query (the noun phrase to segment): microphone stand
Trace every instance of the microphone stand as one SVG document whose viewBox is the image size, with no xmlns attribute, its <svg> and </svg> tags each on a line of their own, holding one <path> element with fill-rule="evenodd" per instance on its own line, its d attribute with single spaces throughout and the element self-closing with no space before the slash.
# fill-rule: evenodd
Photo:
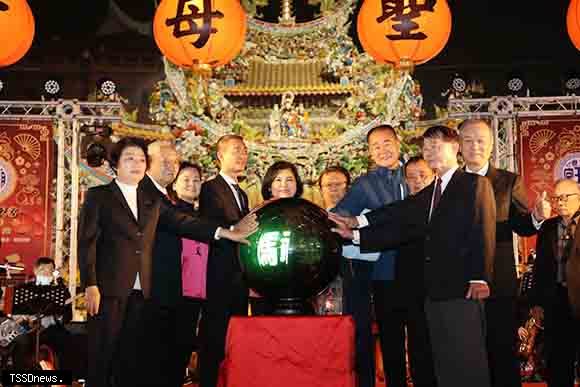
<svg viewBox="0 0 580 387">
<path fill-rule="evenodd" d="M 15 266 L 8 264 L 0 264 L 0 269 L 5 269 L 6 271 L 6 278 L 8 279 L 12 279 L 10 270 L 19 271 L 23 271 L 25 270 L 23 267 Z"/>
</svg>

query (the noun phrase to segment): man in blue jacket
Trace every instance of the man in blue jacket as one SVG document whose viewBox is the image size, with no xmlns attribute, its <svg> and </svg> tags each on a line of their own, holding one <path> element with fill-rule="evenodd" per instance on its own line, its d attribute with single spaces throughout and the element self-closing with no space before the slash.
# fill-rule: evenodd
<svg viewBox="0 0 580 387">
<path fill-rule="evenodd" d="M 371 305 L 371 290 L 373 295 L 375 312 L 379 330 L 385 375 L 390 387 L 406 387 L 406 379 L 404 333 L 394 326 L 390 317 L 394 308 L 394 300 L 398 297 L 394 294 L 394 262 L 397 250 L 382 251 L 377 262 L 369 262 L 362 260 L 350 260 L 350 278 L 345 279 L 345 311 L 354 317 L 356 328 L 356 369 L 360 387 L 373 387 L 375 382 L 374 355 L 374 346 L 371 329 L 372 320 Z M 365 210 L 373 210 L 398 200 L 402 200 L 408 193 L 400 160 L 400 142 L 393 127 L 386 125 L 381 125 L 370 130 L 367 135 L 368 150 L 370 158 L 376 167 L 356 180 L 346 195 L 332 211 L 343 215 L 356 216 Z"/>
</svg>

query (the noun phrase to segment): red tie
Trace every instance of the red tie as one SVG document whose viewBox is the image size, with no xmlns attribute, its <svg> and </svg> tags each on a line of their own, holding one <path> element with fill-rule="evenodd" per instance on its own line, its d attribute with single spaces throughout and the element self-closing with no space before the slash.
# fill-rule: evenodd
<svg viewBox="0 0 580 387">
<path fill-rule="evenodd" d="M 442 193 L 441 184 L 441 180 L 438 176 L 435 181 L 434 193 L 433 196 L 430 215 L 429 219 L 431 219 L 431 217 L 433 213 L 437 207 L 441 199 Z"/>
</svg>

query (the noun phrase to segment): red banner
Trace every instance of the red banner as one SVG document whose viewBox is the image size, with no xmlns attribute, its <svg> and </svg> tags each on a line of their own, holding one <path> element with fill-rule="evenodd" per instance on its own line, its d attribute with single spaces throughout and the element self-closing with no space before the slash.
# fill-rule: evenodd
<svg viewBox="0 0 580 387">
<path fill-rule="evenodd" d="M 580 183 L 580 117 L 576 116 L 563 117 L 523 119 L 518 122 L 519 133 L 520 171 L 528 190 L 529 204 L 532 207 L 538 195 L 545 191 L 550 195 L 553 191 L 555 181 L 562 178 L 572 178 Z M 536 244 L 531 242 L 524 249 L 525 253 Z"/>
<path fill-rule="evenodd" d="M 51 199 L 53 143 L 52 138 L 52 121 L 0 121 L 0 223 L 1 251 L 0 260 L 25 267 L 27 273 L 31 273 L 34 262 L 39 256 L 51 256 L 52 207 Z"/>
</svg>

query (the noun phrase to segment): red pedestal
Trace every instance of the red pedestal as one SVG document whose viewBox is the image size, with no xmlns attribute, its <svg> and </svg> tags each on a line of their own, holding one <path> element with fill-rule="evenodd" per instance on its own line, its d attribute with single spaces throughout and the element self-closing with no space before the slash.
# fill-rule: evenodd
<svg viewBox="0 0 580 387">
<path fill-rule="evenodd" d="M 220 372 L 220 387 L 296 387 L 300 386 L 317 387 L 355 387 L 354 358 L 354 325 L 351 317 L 336 316 L 328 317 L 304 317 L 234 317 L 230 321 L 226 345 L 226 356 Z"/>
</svg>

